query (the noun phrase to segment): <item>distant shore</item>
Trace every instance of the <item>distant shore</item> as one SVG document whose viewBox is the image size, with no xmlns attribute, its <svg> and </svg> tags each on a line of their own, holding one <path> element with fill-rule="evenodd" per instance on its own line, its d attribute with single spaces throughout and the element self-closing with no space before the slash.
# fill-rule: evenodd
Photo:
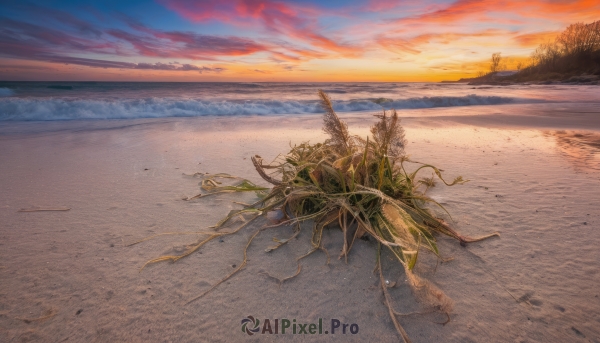
<svg viewBox="0 0 600 343">
<path fill-rule="evenodd" d="M 456 81 L 440 81 L 443 83 L 466 83 L 470 85 L 491 85 L 504 86 L 528 84 L 545 85 L 554 85 L 558 84 L 573 85 L 600 85 L 600 75 L 590 74 L 575 75 L 571 74 L 549 73 L 524 76 L 516 73 L 506 76 L 498 76 L 497 73 L 491 73 L 481 77 L 469 78 L 462 78 Z"/>
</svg>

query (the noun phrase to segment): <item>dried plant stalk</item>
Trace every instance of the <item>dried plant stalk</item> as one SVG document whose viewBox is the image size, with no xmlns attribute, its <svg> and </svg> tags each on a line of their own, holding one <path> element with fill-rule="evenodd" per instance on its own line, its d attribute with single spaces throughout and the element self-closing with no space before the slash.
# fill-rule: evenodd
<svg viewBox="0 0 600 343">
<path fill-rule="evenodd" d="M 416 163 L 407 158 L 404 151 L 406 142 L 398 114 L 394 110 L 377 116 L 378 120 L 371 128 L 372 137 L 365 139 L 350 135 L 347 125 L 335 113 L 331 100 L 325 92 L 318 91 L 325 112 L 323 130 L 331 136 L 325 142 L 314 144 L 304 143 L 293 146 L 289 153 L 268 165 L 264 165 L 260 156 L 253 157 L 252 161 L 261 178 L 275 186 L 267 191 L 244 179 L 237 186 L 221 186 L 215 178 L 224 177 L 232 178 L 227 174 L 206 175 L 202 185 L 206 193 L 200 197 L 225 192 L 255 191 L 260 199 L 242 210 L 231 213 L 215 226 L 219 227 L 234 217 L 254 213 L 256 218 L 274 210 L 282 211 L 284 218 L 275 225 L 265 226 L 253 234 L 244 250 L 244 259 L 238 268 L 193 300 L 203 296 L 246 266 L 247 250 L 253 240 L 262 230 L 283 225 L 295 225 L 308 220 L 314 221 L 311 243 L 312 249 L 299 260 L 318 250 L 325 251 L 329 262 L 329 255 L 322 244 L 322 234 L 326 226 L 337 223 L 343 233 L 344 242 L 340 257 L 347 259 L 356 238 L 366 235 L 375 239 L 379 245 L 388 248 L 404 268 L 408 282 L 416 297 L 424 304 L 447 314 L 452 308 L 452 302 L 442 291 L 414 273 L 413 269 L 421 252 L 428 251 L 439 256 L 436 240 L 434 234 L 440 233 L 457 239 L 462 245 L 499 235 L 495 233 L 477 238 L 462 236 L 436 215 L 435 208 L 447 213 L 443 207 L 425 194 L 428 188 L 434 186 L 436 177 L 447 186 L 451 186 L 468 182 L 459 176 L 449 183 L 444 179 L 439 169 L 431 165 L 419 163 L 415 171 L 408 173 L 405 168 L 405 163 Z M 232 232 L 211 234 L 188 249 L 182 256 L 165 256 L 150 260 L 147 264 L 163 261 L 175 261 L 194 252 L 207 242 L 221 235 L 236 233 L 246 224 Z M 390 306 L 390 296 L 385 285 L 382 285 L 388 307 L 395 326 L 405 342 L 411 341 L 394 316 L 398 314 Z M 424 170 L 431 170 L 431 177 L 419 178 L 419 173 Z M 301 269 L 298 263 L 298 270 L 293 276 L 283 279 L 278 279 L 281 283 L 299 274 Z M 382 282 L 381 262 L 378 256 L 377 264 Z M 266 250 L 271 251 L 284 244 L 286 240 Z M 265 169 L 271 169 L 275 172 L 269 175 Z M 425 184 L 425 191 L 419 190 Z"/>
</svg>

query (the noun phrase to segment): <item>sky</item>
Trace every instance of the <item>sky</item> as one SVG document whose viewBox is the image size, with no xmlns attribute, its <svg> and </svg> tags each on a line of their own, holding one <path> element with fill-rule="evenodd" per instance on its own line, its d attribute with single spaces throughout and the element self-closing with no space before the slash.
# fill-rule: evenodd
<svg viewBox="0 0 600 343">
<path fill-rule="evenodd" d="M 472 77 L 487 69 L 492 53 L 502 53 L 506 69 L 515 69 L 518 63 L 527 64 L 531 53 L 541 43 L 551 40 L 568 25 L 577 22 L 588 23 L 600 19 L 600 0 L 427 0 L 423 1 L 411 0 L 301 0 L 287 1 L 265 0 L 106 0 L 102 1 L 64 0 L 24 1 L 0 0 L 0 80 L 48 81 L 141 81 L 226 82 L 260 81 L 271 82 L 398 82 L 455 80 L 464 77 Z"/>
</svg>

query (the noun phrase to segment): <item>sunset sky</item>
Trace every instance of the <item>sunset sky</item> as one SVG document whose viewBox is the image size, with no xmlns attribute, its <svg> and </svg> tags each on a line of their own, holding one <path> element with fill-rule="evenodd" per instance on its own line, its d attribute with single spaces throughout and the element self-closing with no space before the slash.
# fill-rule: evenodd
<svg viewBox="0 0 600 343">
<path fill-rule="evenodd" d="M 569 24 L 577 22 L 590 22 L 600 19 L 600 0 L 559 1 L 555 0 L 509 1 L 505 0 L 413 1 L 368 0 L 330 1 L 299 0 L 294 1 L 244 0 L 157 0 L 153 1 L 127 0 L 85 1 L 80 0 L 4 1 L 0 2 L 0 80 L 193 81 L 436 81 L 472 77 L 485 68 L 492 53 L 501 51 L 510 69 L 528 57 L 537 45 L 552 38 Z"/>
</svg>

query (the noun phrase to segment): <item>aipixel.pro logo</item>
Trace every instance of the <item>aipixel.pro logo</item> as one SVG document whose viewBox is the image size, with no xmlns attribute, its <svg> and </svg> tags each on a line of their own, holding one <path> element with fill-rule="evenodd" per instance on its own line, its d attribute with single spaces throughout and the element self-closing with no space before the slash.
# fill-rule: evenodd
<svg viewBox="0 0 600 343">
<path fill-rule="evenodd" d="M 255 334 L 308 334 L 312 335 L 317 334 L 350 334 L 354 335 L 359 333 L 359 326 L 355 323 L 350 324 L 341 322 L 340 320 L 334 318 L 330 320 L 330 326 L 326 327 L 323 322 L 323 318 L 319 318 L 317 323 L 301 323 L 295 319 L 290 320 L 285 318 L 270 320 L 272 319 L 264 319 L 261 326 L 261 320 L 252 316 L 248 316 L 241 321 L 241 331 L 251 336 Z"/>
</svg>

